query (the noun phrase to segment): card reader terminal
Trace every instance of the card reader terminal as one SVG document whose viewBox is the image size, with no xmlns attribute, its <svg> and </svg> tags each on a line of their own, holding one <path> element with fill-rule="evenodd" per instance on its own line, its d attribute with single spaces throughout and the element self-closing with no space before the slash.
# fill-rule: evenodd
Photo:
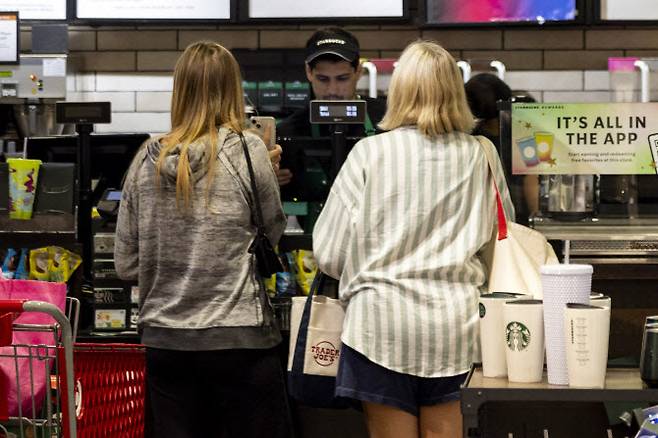
<svg viewBox="0 0 658 438">
<path fill-rule="evenodd" d="M 101 216 L 109 219 L 117 217 L 122 194 L 121 190 L 111 188 L 105 190 L 102 195 L 97 205 L 97 210 Z"/>
</svg>

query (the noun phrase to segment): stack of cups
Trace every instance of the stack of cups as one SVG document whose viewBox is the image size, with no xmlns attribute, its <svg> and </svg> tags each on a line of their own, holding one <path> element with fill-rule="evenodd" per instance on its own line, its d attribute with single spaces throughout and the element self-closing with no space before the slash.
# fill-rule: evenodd
<svg viewBox="0 0 658 438">
<path fill-rule="evenodd" d="M 650 387 L 658 387 L 658 315 L 656 316 L 648 316 L 645 321 L 640 358 L 640 374 L 643 381 Z"/>
<path fill-rule="evenodd" d="M 483 377 L 503 377 L 507 376 L 507 368 L 505 348 L 505 327 L 503 319 L 503 304 L 507 301 L 513 300 L 518 298 L 519 294 L 499 292 L 495 292 L 489 294 L 481 295 L 479 303 L 480 323 L 480 332 L 482 359 Z"/>
<path fill-rule="evenodd" d="M 606 308 L 611 309 L 611 297 L 600 293 L 591 292 L 590 296 L 590 300 L 589 304 L 593 306 L 603 307 Z"/>
<path fill-rule="evenodd" d="M 545 265 L 540 268 L 543 293 L 544 320 L 548 375 L 548 383 L 556 385 L 568 385 L 569 381 L 566 353 L 566 348 L 564 332 L 564 316 L 567 303 L 588 304 L 590 300 L 591 284 L 593 269 L 591 265 L 581 265 L 573 264 L 567 265 L 561 264 L 559 265 Z"/>
<path fill-rule="evenodd" d="M 568 372 L 568 382 L 570 387 L 587 388 L 604 388 L 607 365 L 611 308 L 591 305 L 568 303 L 564 313 L 564 334 L 566 342 L 566 353 Z"/>
</svg>

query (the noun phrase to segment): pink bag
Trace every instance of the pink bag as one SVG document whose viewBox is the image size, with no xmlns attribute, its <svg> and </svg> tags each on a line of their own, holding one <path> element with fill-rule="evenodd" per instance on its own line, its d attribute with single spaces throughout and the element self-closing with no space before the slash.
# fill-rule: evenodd
<svg viewBox="0 0 658 438">
<path fill-rule="evenodd" d="M 15 359 L 16 353 L 20 356 L 27 355 L 30 351 L 26 346 L 17 348 L 10 346 L 0 347 L 0 395 L 4 400 L 0 400 L 0 408 L 7 407 L 9 416 L 19 416 L 19 400 L 18 395 L 20 390 L 21 417 L 35 418 L 43 402 L 48 385 L 51 370 L 45 367 L 53 364 L 52 360 L 46 361 L 36 358 L 22 358 Z M 64 311 L 66 298 L 66 284 L 40 281 L 24 280 L 8 280 L 0 279 L 0 300 L 18 300 L 43 301 L 57 306 L 60 310 Z M 12 345 L 41 345 L 56 346 L 56 341 L 53 332 L 21 331 L 14 331 Z M 24 313 L 14 320 L 14 324 L 28 324 L 51 325 L 55 323 L 52 317 L 44 313 Z M 32 412 L 32 394 L 37 412 Z M 30 354 L 34 357 L 38 349 L 32 349 Z M 18 374 L 16 370 L 16 359 L 18 364 Z M 18 377 L 19 387 L 16 386 Z M 53 356 L 51 352 L 46 356 Z M 46 352 L 44 348 L 39 351 Z"/>
</svg>

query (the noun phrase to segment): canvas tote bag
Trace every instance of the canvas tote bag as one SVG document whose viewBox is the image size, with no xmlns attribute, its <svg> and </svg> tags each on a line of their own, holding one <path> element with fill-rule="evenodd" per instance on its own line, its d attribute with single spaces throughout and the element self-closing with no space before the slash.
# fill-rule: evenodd
<svg viewBox="0 0 658 438">
<path fill-rule="evenodd" d="M 477 138 L 486 157 L 493 178 L 496 197 L 497 221 L 491 241 L 483 250 L 482 257 L 488 269 L 488 292 L 509 292 L 530 295 L 538 299 L 543 298 L 540 274 L 539 270 L 542 265 L 559 263 L 556 255 L 552 247 L 540 232 L 516 223 L 507 221 L 496 182 L 494 160 L 495 148 L 489 140 L 479 135 Z"/>
<path fill-rule="evenodd" d="M 337 370 L 342 347 L 341 338 L 344 316 L 344 310 L 339 300 L 320 295 L 324 287 L 326 276 L 318 271 L 307 297 L 296 297 L 292 299 L 288 372 L 288 385 L 290 395 L 303 404 L 314 407 L 346 407 L 348 402 L 334 397 Z"/>
</svg>

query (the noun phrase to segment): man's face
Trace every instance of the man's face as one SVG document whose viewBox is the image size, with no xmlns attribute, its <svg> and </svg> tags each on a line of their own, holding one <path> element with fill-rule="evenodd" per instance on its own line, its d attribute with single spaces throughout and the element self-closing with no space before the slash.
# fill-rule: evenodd
<svg viewBox="0 0 658 438">
<path fill-rule="evenodd" d="M 339 61 L 335 62 L 322 60 L 316 63 L 315 68 L 311 69 L 306 63 L 306 73 L 308 81 L 310 82 L 316 99 L 321 100 L 345 100 L 354 99 L 357 82 L 361 74 L 361 65 L 355 70 L 349 62 L 345 61 Z"/>
</svg>

